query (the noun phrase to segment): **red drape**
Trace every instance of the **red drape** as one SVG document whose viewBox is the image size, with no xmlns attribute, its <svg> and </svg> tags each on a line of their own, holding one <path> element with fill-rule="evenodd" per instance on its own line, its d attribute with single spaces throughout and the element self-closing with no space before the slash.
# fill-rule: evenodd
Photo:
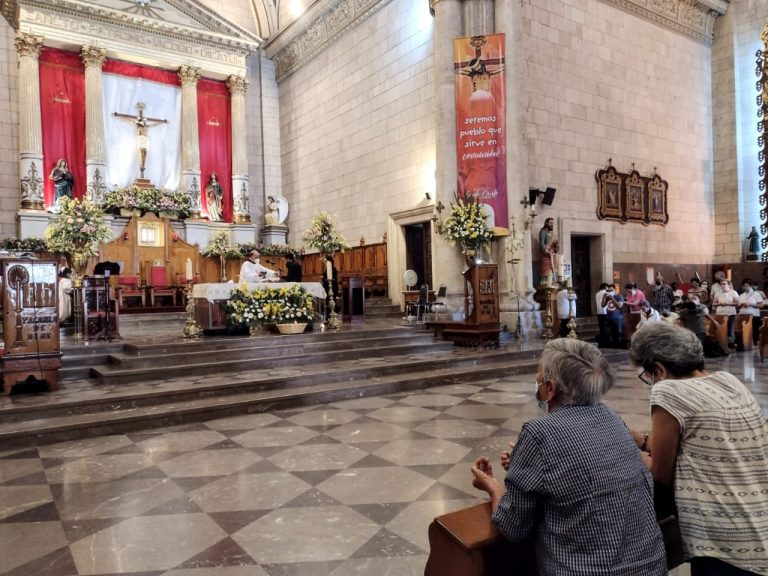
<svg viewBox="0 0 768 576">
<path fill-rule="evenodd" d="M 85 109 L 85 90 L 84 69 L 78 54 L 49 48 L 44 48 L 39 58 L 43 149 L 44 160 L 42 177 L 44 181 L 44 202 L 47 208 L 52 205 L 54 196 L 54 183 L 49 177 L 59 159 L 66 159 L 70 171 L 73 177 L 73 197 L 84 197 L 86 189 Z"/>
<path fill-rule="evenodd" d="M 230 94 L 224 82 L 205 79 L 201 79 L 197 86 L 198 108 L 198 124 L 201 174 L 201 201 L 203 213 L 207 215 L 207 203 L 205 195 L 205 188 L 212 172 L 216 172 L 223 191 L 223 219 L 228 222 L 232 222 L 231 129 Z"/>
<path fill-rule="evenodd" d="M 180 86 L 180 80 L 176 72 L 118 60 L 112 60 L 108 59 L 103 64 L 102 69 L 104 73 L 111 73 L 135 78 L 139 78 L 152 81 L 176 86 Z"/>
</svg>

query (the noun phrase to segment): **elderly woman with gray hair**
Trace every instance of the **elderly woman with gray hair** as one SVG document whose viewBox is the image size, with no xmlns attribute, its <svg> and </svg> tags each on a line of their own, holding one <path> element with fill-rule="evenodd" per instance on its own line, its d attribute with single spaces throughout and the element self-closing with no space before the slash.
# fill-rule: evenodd
<svg viewBox="0 0 768 576">
<path fill-rule="evenodd" d="M 615 382 L 614 371 L 600 351 L 590 344 L 573 339 L 557 339 L 548 343 L 543 352 L 536 377 L 536 398 L 548 413 L 524 424 L 512 453 L 504 456 L 503 467 L 509 468 L 503 486 L 493 475 L 492 467 L 487 458 L 478 458 L 472 468 L 474 486 L 490 494 L 493 513 L 492 520 L 504 536 L 512 542 L 521 542 L 531 537 L 535 545 L 537 567 L 539 575 L 572 574 L 611 576 L 667 575 L 665 551 L 653 508 L 652 481 L 630 432 L 619 417 L 600 400 Z"/>
<path fill-rule="evenodd" d="M 633 433 L 657 485 L 673 487 L 685 556 L 691 561 L 691 576 L 741 576 L 768 575 L 768 431 L 762 410 L 749 390 L 729 372 L 705 372 L 703 347 L 693 332 L 667 323 L 653 323 L 639 329 L 633 336 L 629 353 L 631 361 L 643 369 L 638 378 L 650 386 L 651 434 Z"/>
</svg>

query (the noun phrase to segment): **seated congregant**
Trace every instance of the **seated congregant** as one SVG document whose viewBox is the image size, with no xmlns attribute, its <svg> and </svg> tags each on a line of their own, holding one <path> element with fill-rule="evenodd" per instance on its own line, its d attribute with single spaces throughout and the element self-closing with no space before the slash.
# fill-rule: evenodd
<svg viewBox="0 0 768 576">
<path fill-rule="evenodd" d="M 504 485 L 497 479 L 487 458 L 478 458 L 472 467 L 473 485 L 489 494 L 492 508 L 492 521 L 504 537 L 513 542 L 530 541 L 535 548 L 538 574 L 545 576 L 564 574 L 615 576 L 659 576 L 667 574 L 665 552 L 653 505 L 652 480 L 631 434 L 619 417 L 600 400 L 614 384 L 615 372 L 601 352 L 588 343 L 568 338 L 551 340 L 544 348 L 536 377 L 536 397 L 548 413 L 525 423 L 511 454 L 503 454 L 502 467 L 508 467 Z"/>
<path fill-rule="evenodd" d="M 256 250 L 252 250 L 241 266 L 239 278 L 241 282 L 256 283 L 277 279 L 279 276 L 277 272 L 260 264 L 260 253 Z"/>
</svg>

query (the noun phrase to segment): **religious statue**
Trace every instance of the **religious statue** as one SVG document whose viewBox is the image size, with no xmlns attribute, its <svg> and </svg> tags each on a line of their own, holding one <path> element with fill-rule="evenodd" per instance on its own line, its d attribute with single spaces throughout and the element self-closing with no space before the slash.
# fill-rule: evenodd
<svg viewBox="0 0 768 576">
<path fill-rule="evenodd" d="M 136 142 L 140 155 L 140 178 L 144 179 L 147 152 L 149 144 L 148 137 L 148 129 L 159 124 L 166 124 L 169 120 L 145 117 L 142 111 L 146 108 L 146 104 L 142 102 L 138 102 L 136 106 L 139 112 L 138 115 L 131 115 L 122 113 L 114 112 L 113 116 L 132 120 L 137 129 L 137 137 Z"/>
<path fill-rule="evenodd" d="M 559 249 L 559 243 L 554 230 L 554 219 L 550 217 L 546 219 L 539 233 L 540 265 L 540 285 L 551 285 L 554 268 L 554 258 Z"/>
<path fill-rule="evenodd" d="M 759 235 L 755 227 L 753 226 L 747 238 L 749 241 L 748 253 L 752 254 L 757 254 L 759 251 Z"/>
<path fill-rule="evenodd" d="M 54 198 L 53 211 L 57 210 L 62 197 L 73 198 L 73 177 L 68 168 L 68 163 L 64 158 L 58 160 L 49 177 L 54 183 Z"/>
<path fill-rule="evenodd" d="M 205 189 L 208 209 L 209 221 L 223 221 L 223 216 L 222 204 L 223 198 L 223 192 L 216 173 L 212 172 L 208 183 Z"/>
<path fill-rule="evenodd" d="M 266 201 L 266 209 L 264 217 L 266 225 L 274 226 L 283 225 L 287 218 L 288 214 L 288 201 L 283 197 L 279 195 L 275 196 L 267 196 Z"/>
</svg>

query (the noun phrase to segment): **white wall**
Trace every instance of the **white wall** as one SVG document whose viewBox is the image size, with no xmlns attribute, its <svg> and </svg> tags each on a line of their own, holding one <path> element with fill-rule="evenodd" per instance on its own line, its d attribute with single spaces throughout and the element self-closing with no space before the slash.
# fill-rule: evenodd
<svg viewBox="0 0 768 576">
<path fill-rule="evenodd" d="M 597 0 L 532 0 L 526 8 L 524 52 L 528 67 L 528 120 L 529 178 L 531 187 L 553 186 L 558 189 L 555 204 L 540 215 L 567 217 L 570 230 L 599 233 L 595 171 L 606 166 L 610 157 L 619 171 L 630 172 L 632 162 L 642 175 L 651 175 L 655 166 L 669 185 L 669 223 L 667 227 L 614 223 L 607 243 L 615 262 L 649 262 L 649 254 L 655 263 L 709 263 L 714 248 L 712 204 L 712 153 L 710 48 Z"/>
<path fill-rule="evenodd" d="M 291 205 L 289 242 L 296 247 L 316 211 L 322 208 L 336 215 L 343 233 L 351 244 L 356 245 L 363 236 L 368 243 L 380 242 L 386 230 L 387 214 L 415 207 L 424 201 L 426 191 L 434 187 L 435 143 L 432 71 L 432 20 L 423 1 L 395 0 L 340 38 L 321 54 L 279 85 L 280 101 L 283 193 Z"/>
</svg>

